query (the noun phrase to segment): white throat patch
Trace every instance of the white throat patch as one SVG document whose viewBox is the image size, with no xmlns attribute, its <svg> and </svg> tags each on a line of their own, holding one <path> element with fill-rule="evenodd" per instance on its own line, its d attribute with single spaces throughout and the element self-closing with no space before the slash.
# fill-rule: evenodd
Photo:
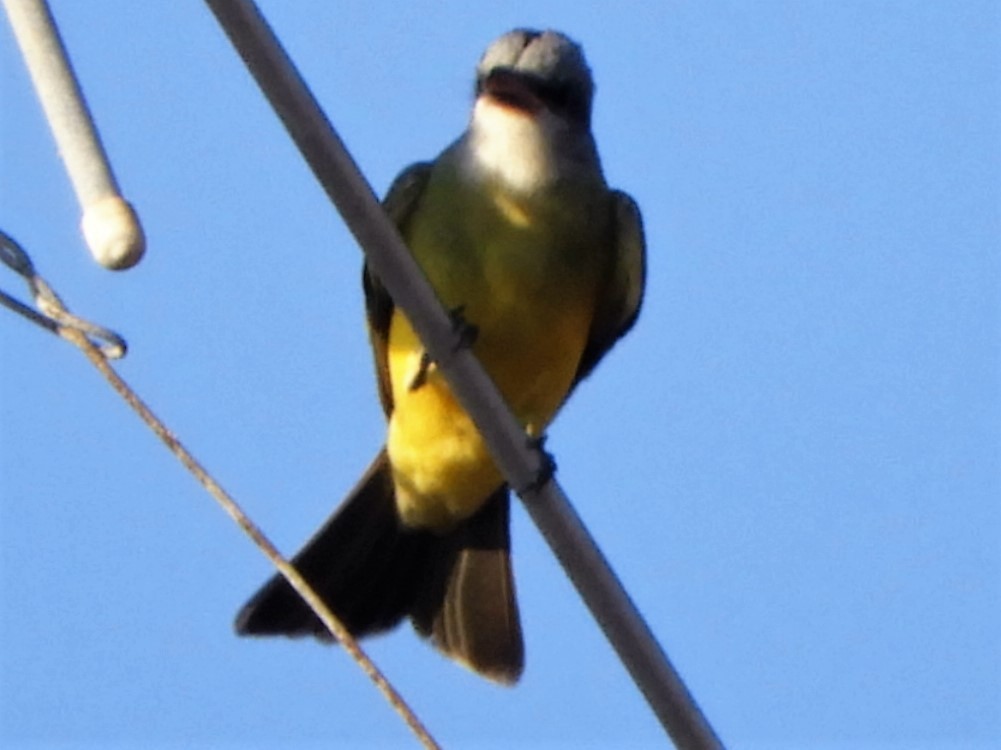
<svg viewBox="0 0 1001 750">
<path fill-rule="evenodd" d="M 555 179 L 559 171 L 558 156 L 553 144 L 561 137 L 565 137 L 566 126 L 560 119 L 544 108 L 536 114 L 526 113 L 499 103 L 487 97 L 481 97 L 474 105 L 469 136 L 472 155 L 475 162 L 474 168 L 497 178 L 514 191 L 521 193 L 531 193 Z"/>
</svg>

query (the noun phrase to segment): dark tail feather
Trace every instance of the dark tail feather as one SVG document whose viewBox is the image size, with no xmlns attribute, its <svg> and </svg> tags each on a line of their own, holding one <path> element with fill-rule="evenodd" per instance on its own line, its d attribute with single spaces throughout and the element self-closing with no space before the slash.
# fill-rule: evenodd
<svg viewBox="0 0 1001 750">
<path fill-rule="evenodd" d="M 419 591 L 411 615 L 416 629 L 446 654 L 492 680 L 511 685 L 520 677 L 524 662 L 524 651 L 510 557 L 509 516 L 509 495 L 505 486 L 492 495 L 478 513 L 448 535 L 439 538 L 439 547 L 430 559 L 430 582 Z"/>
<path fill-rule="evenodd" d="M 404 531 L 397 522 L 392 481 L 386 453 L 382 450 L 344 502 L 292 560 L 294 565 L 353 635 L 360 636 L 392 628 L 409 612 L 435 540 L 429 533 Z M 236 620 L 236 631 L 242 635 L 311 635 L 330 640 L 330 635 L 320 621 L 280 574 L 271 578 L 240 611 Z"/>
<path fill-rule="evenodd" d="M 396 511 L 391 472 L 386 454 L 382 451 L 345 501 L 296 556 L 292 562 L 354 636 L 359 637 L 392 628 L 409 614 L 417 630 L 446 654 L 487 677 L 507 684 L 516 681 L 523 667 L 523 648 L 509 555 L 509 502 L 506 488 L 495 493 L 477 515 L 444 536 L 401 527 Z M 276 575 L 240 610 L 235 628 L 240 635 L 312 635 L 330 641 L 329 632 L 282 576 Z"/>
</svg>

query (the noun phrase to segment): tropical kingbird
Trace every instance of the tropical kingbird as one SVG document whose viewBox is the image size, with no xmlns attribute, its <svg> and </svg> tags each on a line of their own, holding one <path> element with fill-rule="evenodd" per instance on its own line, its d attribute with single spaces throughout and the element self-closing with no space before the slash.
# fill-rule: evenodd
<svg viewBox="0 0 1001 750">
<path fill-rule="evenodd" d="M 645 277 L 645 245 L 639 209 L 629 196 L 606 186 L 590 127 L 594 84 L 580 46 L 558 32 L 517 29 L 502 36 L 487 49 L 476 69 L 475 101 L 467 131 L 435 160 L 410 166 L 394 182 L 383 204 L 443 303 L 474 330 L 473 349 L 529 435 L 540 436 L 570 393 L 635 321 L 642 301 Z M 367 266 L 362 279 L 379 393 L 388 422 L 387 443 L 347 499 L 292 561 L 353 635 L 362 636 L 392 628 L 405 617 L 442 652 L 492 680 L 513 684 L 523 670 L 524 652 L 510 560 L 508 490 L 479 433 L 428 356 L 414 330 Z M 332 637 L 282 576 L 275 576 L 240 610 L 235 627 L 240 634 Z"/>
</svg>

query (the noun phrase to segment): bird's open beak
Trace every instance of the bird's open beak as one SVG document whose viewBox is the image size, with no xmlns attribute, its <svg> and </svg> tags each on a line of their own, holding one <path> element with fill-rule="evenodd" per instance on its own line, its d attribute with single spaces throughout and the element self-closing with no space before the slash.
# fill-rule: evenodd
<svg viewBox="0 0 1001 750">
<path fill-rule="evenodd" d="M 521 111 L 530 114 L 535 114 L 544 108 L 545 104 L 536 89 L 535 81 L 530 77 L 508 68 L 496 68 L 490 72 L 484 81 L 481 96 L 485 95 L 504 107 Z"/>
</svg>

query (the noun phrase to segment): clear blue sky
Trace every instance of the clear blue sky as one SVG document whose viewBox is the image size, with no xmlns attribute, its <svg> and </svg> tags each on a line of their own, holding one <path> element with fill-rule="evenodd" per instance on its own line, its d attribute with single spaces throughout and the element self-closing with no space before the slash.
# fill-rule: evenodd
<svg viewBox="0 0 1001 750">
<path fill-rule="evenodd" d="M 563 484 L 723 739 L 738 748 L 984 748 L 1001 746 L 1001 82 L 1001 24 L 997 2 L 665 2 L 607 4 L 509 3 L 264 3 L 263 8 L 379 193 L 405 164 L 434 155 L 463 129 L 470 101 L 472 67 L 488 41 L 517 24 L 560 28 L 583 43 L 598 82 L 595 129 L 609 182 L 635 195 L 646 216 L 650 270 L 647 303 L 636 330 L 578 392 L 549 435 Z M 0 227 L 18 239 L 73 309 L 125 334 L 132 348 L 119 369 L 286 552 L 294 551 L 355 481 L 383 439 L 358 289 L 360 254 L 207 10 L 197 3 L 106 2 L 53 4 L 124 190 L 141 212 L 150 247 L 140 267 L 116 276 L 91 262 L 77 233 L 78 211 L 6 24 L 0 22 Z M 234 612 L 270 571 L 262 557 L 71 347 L 0 310 L 0 745 L 7 747 L 406 747 L 410 736 L 353 664 L 338 650 L 303 642 L 237 640 L 230 629 Z M 441 658 L 406 629 L 370 642 L 371 652 L 447 747 L 655 747 L 663 734 L 520 506 L 512 531 L 529 660 L 523 682 L 513 691 L 489 685 Z"/>
</svg>

